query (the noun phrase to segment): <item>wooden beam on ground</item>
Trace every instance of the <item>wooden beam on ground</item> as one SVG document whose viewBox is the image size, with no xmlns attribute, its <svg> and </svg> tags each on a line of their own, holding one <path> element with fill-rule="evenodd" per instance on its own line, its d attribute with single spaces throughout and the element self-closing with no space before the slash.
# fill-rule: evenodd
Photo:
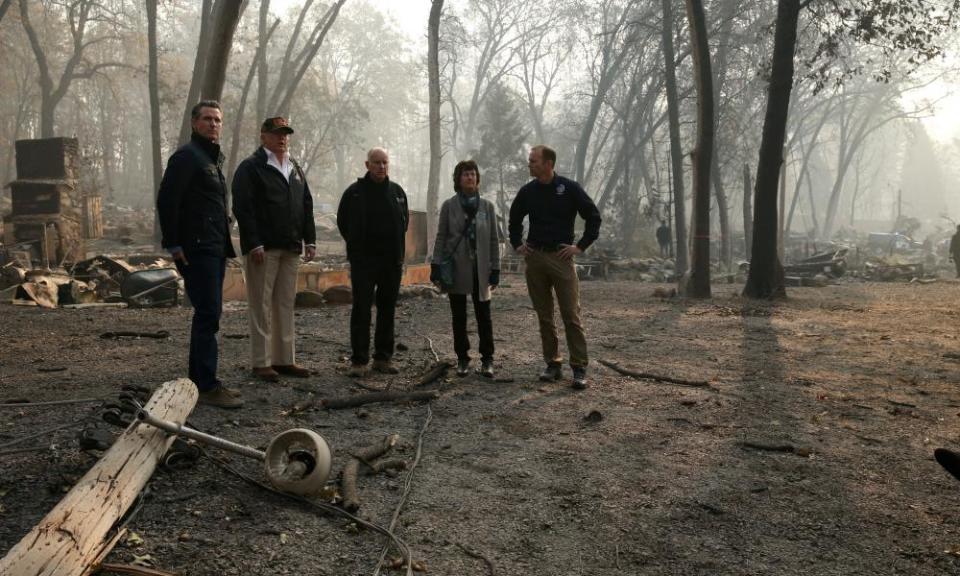
<svg viewBox="0 0 960 576">
<path fill-rule="evenodd" d="M 77 483 L 63 499 L 18 543 L 0 561 L 0 574 L 31 576 L 84 576 L 91 573 L 106 556 L 116 542 L 119 534 L 111 534 L 111 530 L 132 504 L 149 479 L 174 439 L 162 430 L 134 421 L 102 457 Z M 195 406 L 198 395 L 196 387 L 188 378 L 165 382 L 152 396 L 145 408 L 155 417 L 183 424 Z"/>
</svg>

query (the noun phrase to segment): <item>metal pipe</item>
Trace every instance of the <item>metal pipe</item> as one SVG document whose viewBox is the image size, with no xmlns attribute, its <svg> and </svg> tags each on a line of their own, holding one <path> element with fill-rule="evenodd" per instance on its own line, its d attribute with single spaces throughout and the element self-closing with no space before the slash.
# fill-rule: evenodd
<svg viewBox="0 0 960 576">
<path fill-rule="evenodd" d="M 201 432 L 174 422 L 157 419 L 141 408 L 137 413 L 138 420 L 175 435 L 185 436 L 203 443 L 263 461 L 267 458 L 265 453 L 250 447 L 229 441 L 222 438 Z"/>
</svg>

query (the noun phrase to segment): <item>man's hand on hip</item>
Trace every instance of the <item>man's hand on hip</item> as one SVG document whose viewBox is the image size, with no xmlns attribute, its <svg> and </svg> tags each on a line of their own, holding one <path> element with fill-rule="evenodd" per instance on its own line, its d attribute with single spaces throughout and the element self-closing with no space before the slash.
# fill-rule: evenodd
<svg viewBox="0 0 960 576">
<path fill-rule="evenodd" d="M 526 241 L 515 249 L 516 253 L 521 255 L 526 256 L 532 253 L 533 251 L 527 244 Z"/>
<path fill-rule="evenodd" d="M 582 249 L 575 245 L 570 245 L 560 244 L 561 248 L 558 253 L 559 257 L 564 260 L 570 260 L 575 256 L 583 253 Z"/>
</svg>

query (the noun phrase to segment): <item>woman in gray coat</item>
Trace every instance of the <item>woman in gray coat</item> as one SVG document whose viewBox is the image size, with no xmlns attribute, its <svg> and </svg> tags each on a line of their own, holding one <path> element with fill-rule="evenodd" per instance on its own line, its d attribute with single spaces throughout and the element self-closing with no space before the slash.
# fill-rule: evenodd
<svg viewBox="0 0 960 576">
<path fill-rule="evenodd" d="M 469 373 L 470 357 L 468 352 L 470 347 L 467 331 L 466 300 L 467 294 L 471 294 L 477 325 L 481 363 L 479 374 L 492 379 L 494 346 L 490 303 L 492 290 L 499 284 L 500 262 L 498 229 L 494 203 L 479 197 L 480 174 L 477 164 L 471 160 L 459 162 L 454 170 L 453 178 L 456 195 L 444 202 L 441 208 L 433 253 L 431 280 L 439 284 L 439 265 L 452 251 L 455 274 L 453 286 L 448 292 L 451 309 L 455 351 L 458 357 L 457 375 L 464 376 Z"/>
</svg>

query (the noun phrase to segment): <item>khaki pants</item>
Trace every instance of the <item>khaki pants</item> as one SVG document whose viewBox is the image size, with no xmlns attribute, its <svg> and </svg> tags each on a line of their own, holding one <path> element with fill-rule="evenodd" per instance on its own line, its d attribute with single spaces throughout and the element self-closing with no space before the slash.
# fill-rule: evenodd
<svg viewBox="0 0 960 576">
<path fill-rule="evenodd" d="M 544 360 L 549 363 L 562 363 L 557 330 L 554 321 L 553 293 L 555 292 L 565 330 L 565 334 L 572 367 L 587 367 L 588 361 L 585 333 L 580 318 L 579 284 L 573 259 L 563 260 L 554 252 L 535 251 L 526 257 L 526 281 L 530 298 L 538 317 Z"/>
<path fill-rule="evenodd" d="M 272 365 L 291 365 L 295 363 L 294 301 L 296 295 L 297 271 L 300 255 L 286 250 L 265 250 L 263 264 L 254 263 L 249 253 L 244 258 L 244 271 L 247 295 L 251 350 L 251 363 L 253 368 L 268 367 Z"/>
</svg>

